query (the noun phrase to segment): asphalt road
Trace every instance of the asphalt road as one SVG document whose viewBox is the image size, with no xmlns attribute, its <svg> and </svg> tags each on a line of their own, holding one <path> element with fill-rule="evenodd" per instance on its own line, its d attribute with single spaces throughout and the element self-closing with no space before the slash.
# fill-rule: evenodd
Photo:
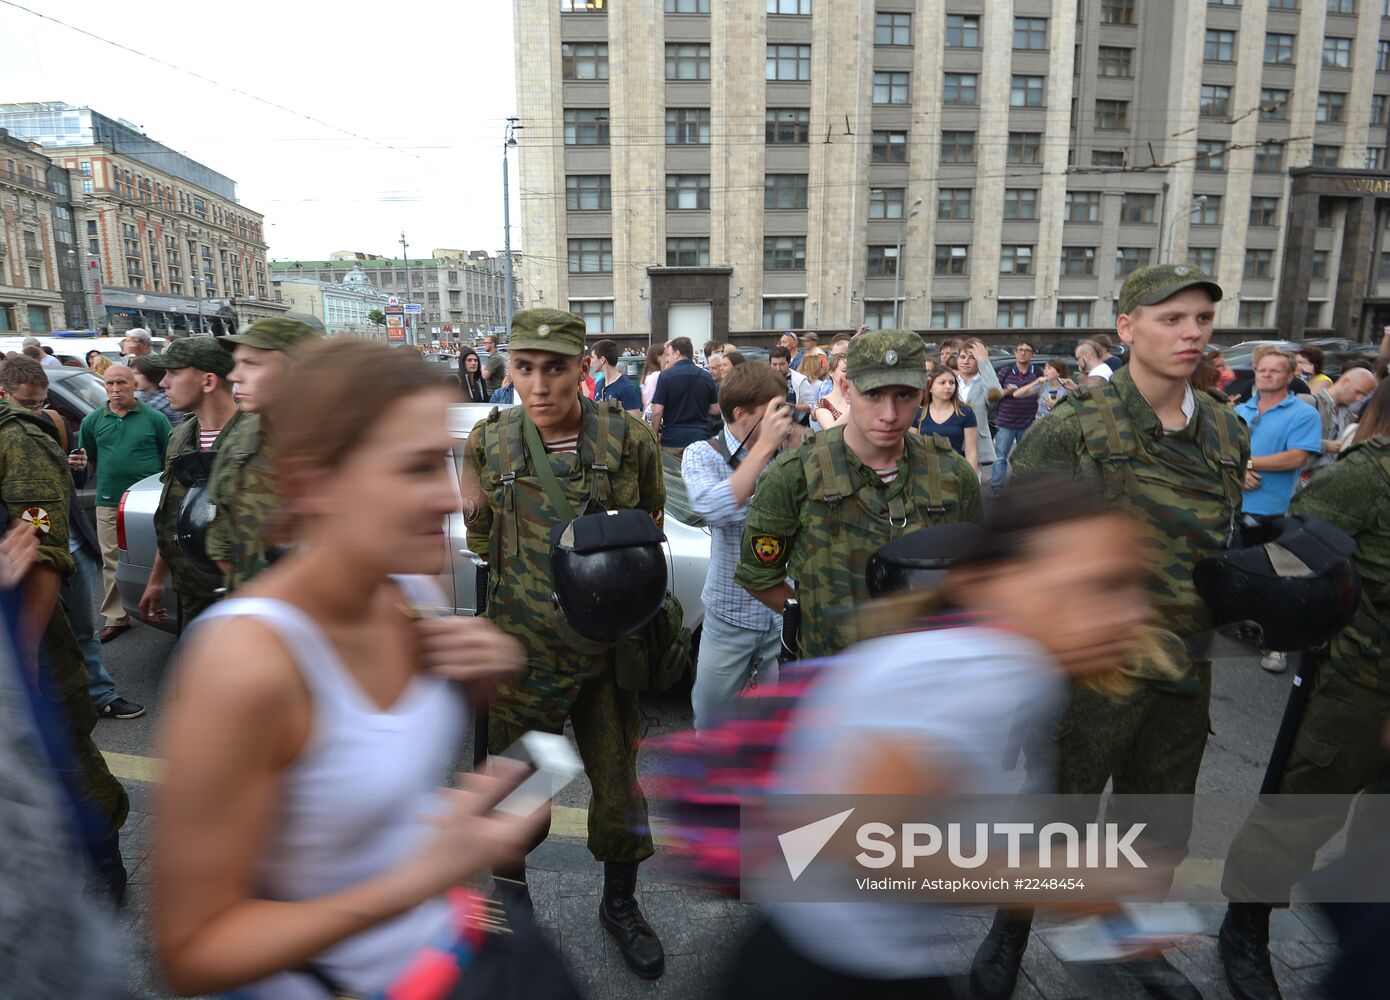
<svg viewBox="0 0 1390 1000">
<path fill-rule="evenodd" d="M 678 885 L 658 857 L 643 869 L 643 904 L 668 945 L 668 974 L 653 985 L 630 976 L 594 919 L 602 873 L 583 847 L 583 824 L 589 789 L 582 778 L 562 794 L 552 839 L 531 857 L 538 919 L 559 944 L 586 996 L 702 997 L 715 991 L 725 960 L 754 916 L 747 907 Z M 133 885 L 126 926 L 130 937 L 132 994 L 144 998 L 166 997 L 153 970 L 148 944 L 150 835 L 153 783 L 148 768 L 161 707 L 174 679 L 168 662 L 174 638 L 139 624 L 104 648 L 107 664 L 124 697 L 150 706 L 146 716 L 134 721 L 101 721 L 96 740 L 125 774 L 136 812 L 124 838 Z M 1236 797 L 1248 798 L 1257 789 L 1293 674 L 1270 675 L 1252 657 L 1216 663 L 1211 735 L 1199 782 L 1201 800 L 1193 846 L 1196 855 L 1208 844 L 1223 844 L 1245 812 Z M 1278 915 L 1275 925 L 1277 966 L 1288 998 L 1312 996 L 1328 952 L 1326 933 L 1304 909 Z M 1063 966 L 1044 949 L 1031 948 L 1018 998 L 1143 996 L 1133 984 L 1083 967 Z M 1178 960 L 1210 1000 L 1227 997 L 1210 935 L 1187 948 Z M 689 727 L 692 720 L 686 691 L 674 691 L 648 698 L 643 709 L 650 735 Z M 958 939 L 964 963 L 987 926 L 978 915 L 960 917 Z M 1210 931 L 1216 930 L 1220 908 L 1203 907 Z M 465 747 L 459 760 L 471 759 Z M 639 761 L 650 767 L 650 754 Z"/>
</svg>

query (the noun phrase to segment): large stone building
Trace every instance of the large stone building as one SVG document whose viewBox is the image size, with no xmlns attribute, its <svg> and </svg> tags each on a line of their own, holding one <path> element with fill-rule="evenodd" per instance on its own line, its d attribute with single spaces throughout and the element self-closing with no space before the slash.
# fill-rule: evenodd
<svg viewBox="0 0 1390 1000">
<path fill-rule="evenodd" d="M 292 311 L 314 316 L 321 320 L 329 336 L 346 335 L 385 340 L 385 328 L 372 321 L 371 314 L 384 311 L 389 301 L 389 296 L 376 288 L 361 267 L 351 267 L 341 281 L 326 281 L 308 277 L 297 277 L 279 273 L 272 274 L 272 283 L 282 301 Z"/>
<path fill-rule="evenodd" d="M 36 144 L 15 138 L 0 127 L 0 223 L 0 333 L 41 334 L 69 328 L 84 329 L 89 325 L 81 292 L 80 271 L 70 193 L 70 180 L 66 170 L 51 163 Z"/>
<path fill-rule="evenodd" d="M 1134 267 L 1168 258 L 1198 262 L 1229 291 L 1217 314 L 1219 328 L 1279 329 L 1290 337 L 1321 327 L 1356 336 L 1390 321 L 1390 254 L 1383 253 L 1390 182 L 1386 160 L 1390 73 L 1390 6 L 1382 0 L 953 0 L 939 5 L 900 0 L 678 0 L 610 4 L 602 0 L 514 0 L 528 305 L 569 305 L 597 332 L 691 334 L 894 325 L 927 328 L 1105 327 L 1112 323 L 1117 290 Z"/>
<path fill-rule="evenodd" d="M 314 279 L 322 282 L 343 283 L 354 271 L 365 274 L 373 287 L 407 305 L 419 305 L 422 311 L 413 317 L 413 335 L 417 341 L 437 340 L 451 342 L 475 338 L 493 329 L 503 329 L 505 322 L 504 257 L 483 252 L 435 248 L 429 258 L 391 258 L 354 251 L 333 251 L 327 260 L 307 261 L 271 261 L 270 268 L 277 277 Z"/>
<path fill-rule="evenodd" d="M 257 316 L 284 314 L 285 307 L 275 302 L 269 282 L 262 216 L 237 202 L 235 181 L 143 135 L 136 127 L 86 108 L 60 103 L 0 104 L 0 127 L 41 146 L 48 158 L 71 173 L 73 209 L 83 257 L 84 292 L 93 326 L 108 326 L 115 332 L 140 325 L 160 332 L 171 329 L 223 331 Z"/>
</svg>

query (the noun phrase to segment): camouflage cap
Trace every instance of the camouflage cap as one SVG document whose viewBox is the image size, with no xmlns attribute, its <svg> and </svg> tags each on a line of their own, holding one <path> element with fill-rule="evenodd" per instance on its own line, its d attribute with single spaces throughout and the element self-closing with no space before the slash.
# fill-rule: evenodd
<svg viewBox="0 0 1390 1000">
<path fill-rule="evenodd" d="M 860 392 L 892 385 L 899 385 L 917 389 L 924 388 L 927 381 L 925 344 L 918 335 L 910 331 L 890 328 L 862 334 L 851 341 L 847 355 L 846 377 Z"/>
<path fill-rule="evenodd" d="M 1206 275 L 1199 267 L 1191 264 L 1160 264 L 1137 268 L 1125 281 L 1120 292 L 1118 306 L 1120 314 L 1130 314 L 1135 307 L 1155 305 L 1164 301 L 1190 287 L 1199 286 L 1206 290 L 1214 302 L 1222 300 L 1223 292 L 1220 286 Z"/>
<path fill-rule="evenodd" d="M 268 350 L 293 353 L 306 344 L 323 335 L 323 331 L 301 321 L 287 318 L 260 318 L 246 325 L 238 333 L 218 338 L 218 342 L 230 353 L 237 344 Z"/>
<path fill-rule="evenodd" d="M 235 364 L 230 352 L 222 347 L 215 338 L 208 336 L 178 338 L 168 343 L 162 353 L 146 355 L 145 360 L 156 367 L 166 369 L 194 368 L 226 378 Z"/>
<path fill-rule="evenodd" d="M 510 350 L 537 350 L 564 356 L 579 356 L 585 352 L 586 327 L 583 320 L 573 313 L 549 308 L 532 308 L 514 313 L 508 346 Z"/>
</svg>

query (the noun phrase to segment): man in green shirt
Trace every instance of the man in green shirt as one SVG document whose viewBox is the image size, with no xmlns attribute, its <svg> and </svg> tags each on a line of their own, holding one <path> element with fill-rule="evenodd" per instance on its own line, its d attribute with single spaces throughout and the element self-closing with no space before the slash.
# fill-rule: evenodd
<svg viewBox="0 0 1390 1000">
<path fill-rule="evenodd" d="M 119 552 L 117 542 L 117 510 L 123 493 L 137 481 L 161 471 L 171 429 L 168 419 L 157 410 L 141 403 L 135 397 L 135 379 L 130 369 L 122 365 L 111 365 L 103 375 L 108 398 L 107 406 L 89 413 L 80 426 L 78 452 L 70 457 L 69 464 L 81 473 L 91 461 L 96 463 L 97 485 L 96 507 L 98 535 L 102 551 L 104 594 L 100 610 L 106 623 L 99 638 L 107 643 L 129 627 L 129 619 L 122 605 L 116 581 Z"/>
</svg>

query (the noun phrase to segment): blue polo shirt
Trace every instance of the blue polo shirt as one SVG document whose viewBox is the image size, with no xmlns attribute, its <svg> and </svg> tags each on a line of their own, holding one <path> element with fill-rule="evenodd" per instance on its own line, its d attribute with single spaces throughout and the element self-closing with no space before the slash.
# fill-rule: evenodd
<svg viewBox="0 0 1390 1000">
<path fill-rule="evenodd" d="M 706 440 L 712 435 L 710 409 L 718 401 L 718 389 L 711 376 L 689 359 L 682 359 L 659 374 L 653 397 L 653 404 L 664 406 L 661 429 L 661 446 L 682 448 L 701 440 Z"/>
<path fill-rule="evenodd" d="M 620 372 L 611 382 L 605 381 L 597 395 L 600 401 L 612 398 L 619 399 L 625 410 L 641 411 L 643 408 L 641 395 L 637 388 Z"/>
<path fill-rule="evenodd" d="M 1298 402 L 1293 393 L 1289 393 L 1277 405 L 1261 414 L 1258 407 L 1258 393 L 1236 407 L 1236 413 L 1251 429 L 1251 457 L 1265 456 L 1293 449 L 1305 450 L 1315 456 L 1321 452 L 1321 421 L 1316 408 Z M 1299 475 L 1299 469 L 1278 472 L 1260 471 L 1260 488 L 1244 492 L 1243 509 L 1245 513 L 1259 515 L 1286 515 Z"/>
</svg>

